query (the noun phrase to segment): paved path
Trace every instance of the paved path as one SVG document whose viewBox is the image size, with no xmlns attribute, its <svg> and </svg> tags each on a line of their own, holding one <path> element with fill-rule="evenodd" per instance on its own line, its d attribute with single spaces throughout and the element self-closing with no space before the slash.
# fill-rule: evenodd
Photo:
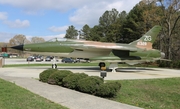
<svg viewBox="0 0 180 109">
<path fill-rule="evenodd" d="M 119 71 L 115 73 L 110 72 L 107 72 L 107 77 L 105 77 L 105 80 L 119 80 L 136 79 L 150 79 L 161 78 L 165 78 L 180 77 L 180 70 L 167 69 L 157 68 L 119 68 Z M 19 67 L 13 68 L 0 68 L 1 74 L 2 75 L 16 77 L 26 77 L 39 78 L 39 73 L 40 73 L 46 69 L 51 68 L 48 66 L 37 66 L 32 67 L 23 67 L 17 68 Z M 58 69 L 61 70 L 70 70 L 75 73 L 85 73 L 91 76 L 100 76 L 100 71 L 98 67 L 82 67 L 78 66 L 70 67 L 63 67 L 59 66 Z"/>
<path fill-rule="evenodd" d="M 16 84 L 32 92 L 48 99 L 55 102 L 56 103 L 58 103 L 71 109 L 140 109 L 140 108 L 117 102 L 109 100 L 94 96 L 82 93 L 72 90 L 64 88 L 59 86 L 46 84 L 46 83 L 39 82 L 38 80 L 32 78 L 20 77 L 12 77 L 8 76 L 0 75 L 0 78 L 7 80 Z M 1 74 L 1 70 L 0 72 Z"/>
</svg>

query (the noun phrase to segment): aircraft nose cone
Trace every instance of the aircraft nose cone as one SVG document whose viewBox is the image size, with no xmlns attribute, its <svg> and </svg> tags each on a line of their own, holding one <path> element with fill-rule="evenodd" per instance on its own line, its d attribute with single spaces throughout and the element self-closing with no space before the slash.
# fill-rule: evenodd
<svg viewBox="0 0 180 109">
<path fill-rule="evenodd" d="M 24 45 L 20 45 L 16 46 L 10 47 L 14 49 L 23 51 L 23 49 Z"/>
<path fill-rule="evenodd" d="M 165 53 L 161 52 L 161 59 L 164 59 L 165 57 Z"/>
</svg>

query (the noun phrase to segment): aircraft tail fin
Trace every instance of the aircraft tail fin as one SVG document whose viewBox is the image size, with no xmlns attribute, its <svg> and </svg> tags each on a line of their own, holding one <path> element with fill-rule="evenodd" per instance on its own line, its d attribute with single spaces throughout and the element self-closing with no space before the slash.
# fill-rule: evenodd
<svg viewBox="0 0 180 109">
<path fill-rule="evenodd" d="M 154 42 L 157 36 L 161 30 L 161 26 L 157 25 L 155 26 L 151 29 L 139 39 L 130 43 L 129 44 L 129 45 L 133 45 L 139 48 L 143 48 L 152 49 L 152 45 Z"/>
</svg>

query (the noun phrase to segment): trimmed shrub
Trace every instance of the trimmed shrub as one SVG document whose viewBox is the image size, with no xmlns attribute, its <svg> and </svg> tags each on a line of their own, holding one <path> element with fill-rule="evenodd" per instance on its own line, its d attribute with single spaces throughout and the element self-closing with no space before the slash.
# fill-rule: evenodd
<svg viewBox="0 0 180 109">
<path fill-rule="evenodd" d="M 46 70 L 45 70 L 41 73 L 39 75 L 39 80 L 43 82 L 48 82 L 48 79 L 51 74 L 57 71 L 57 69 L 48 69 Z"/>
<path fill-rule="evenodd" d="M 79 91 L 91 94 L 95 94 L 100 84 L 103 84 L 103 79 L 97 76 L 91 76 L 84 78 L 78 81 L 78 82 L 77 86 Z"/>
<path fill-rule="evenodd" d="M 58 85 L 62 85 L 62 82 L 63 78 L 64 78 L 70 74 L 72 74 L 72 72 L 68 70 L 57 70 L 57 71 L 53 73 L 49 76 L 48 81 L 49 84 Z"/>
<path fill-rule="evenodd" d="M 177 67 L 180 68 L 180 61 L 178 61 L 178 63 Z"/>
<path fill-rule="evenodd" d="M 88 75 L 84 73 L 75 73 L 71 74 L 64 78 L 63 79 L 62 84 L 63 82 L 63 86 L 68 88 L 77 90 L 77 84 L 79 80 L 84 78 L 87 77 L 88 77 Z"/>
<path fill-rule="evenodd" d="M 172 61 L 172 67 L 175 68 L 180 68 L 180 61 Z"/>
<path fill-rule="evenodd" d="M 101 84 L 98 89 L 96 95 L 102 97 L 114 97 L 120 89 L 121 88 L 121 84 L 118 82 L 108 82 L 110 83 Z"/>
<path fill-rule="evenodd" d="M 159 67 L 163 67 L 172 68 L 180 68 L 180 61 L 160 61 L 159 63 Z"/>
<path fill-rule="evenodd" d="M 177 61 L 173 61 L 172 64 L 172 68 L 177 68 L 178 64 Z"/>
<path fill-rule="evenodd" d="M 165 67 L 165 65 L 164 61 L 160 62 L 160 60 L 158 64 L 159 64 L 159 67 Z"/>
<path fill-rule="evenodd" d="M 163 67 L 170 68 L 172 64 L 172 62 L 166 61 L 160 61 L 159 66 L 159 67 Z"/>
</svg>

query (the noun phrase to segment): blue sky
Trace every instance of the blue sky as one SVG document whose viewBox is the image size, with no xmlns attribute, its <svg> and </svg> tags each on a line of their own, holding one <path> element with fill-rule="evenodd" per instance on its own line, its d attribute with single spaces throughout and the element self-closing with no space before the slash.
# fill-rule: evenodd
<svg viewBox="0 0 180 109">
<path fill-rule="evenodd" d="M 48 40 L 55 37 L 64 37 L 65 34 L 68 27 L 68 26 L 73 25 L 78 30 L 79 30 L 86 24 L 87 24 L 91 27 L 98 24 L 99 17 L 107 10 L 112 10 L 110 9 L 115 8 L 120 12 L 124 10 L 128 13 L 140 0 L 86 0 L 33 0 L 0 0 L 0 42 L 7 42 L 16 35 L 21 34 L 25 35 L 29 40 L 33 37 L 37 36 L 40 37 L 45 38 L 43 39 Z"/>
</svg>

